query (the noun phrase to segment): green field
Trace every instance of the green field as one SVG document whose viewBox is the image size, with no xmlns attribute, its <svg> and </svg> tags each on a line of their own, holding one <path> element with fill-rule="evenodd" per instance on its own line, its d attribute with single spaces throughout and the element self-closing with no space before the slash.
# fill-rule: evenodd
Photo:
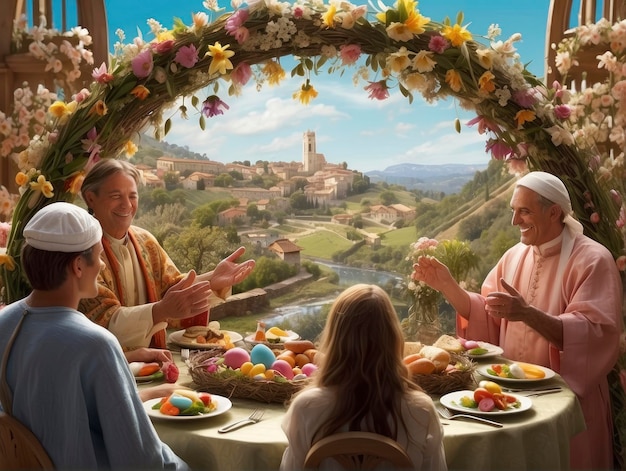
<svg viewBox="0 0 626 471">
<path fill-rule="evenodd" d="M 408 226 L 403 228 L 390 231 L 384 233 L 384 238 L 381 245 L 397 248 L 406 248 L 407 253 L 409 249 L 409 245 L 417 240 L 415 227 L 411 226 Z"/>
<path fill-rule="evenodd" d="M 303 249 L 302 254 L 303 256 L 327 259 L 332 259 L 332 254 L 338 251 L 346 250 L 354 244 L 352 242 L 330 231 L 317 231 L 315 233 L 297 238 L 294 243 Z"/>
</svg>

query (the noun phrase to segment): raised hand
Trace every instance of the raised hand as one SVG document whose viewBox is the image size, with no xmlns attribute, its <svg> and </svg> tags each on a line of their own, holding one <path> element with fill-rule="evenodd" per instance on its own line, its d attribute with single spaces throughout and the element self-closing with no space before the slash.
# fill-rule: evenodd
<svg viewBox="0 0 626 471">
<path fill-rule="evenodd" d="M 435 290 L 442 291 L 452 283 L 456 284 L 456 282 L 452 276 L 448 268 L 436 258 L 428 256 L 421 256 L 413 266 L 413 271 L 411 278 L 416 281 L 422 281 Z"/>
<path fill-rule="evenodd" d="M 523 297 L 516 289 L 501 278 L 501 283 L 506 292 L 493 292 L 488 294 L 485 298 L 485 309 L 487 313 L 495 317 L 507 319 L 513 321 L 524 320 L 524 312 L 529 306 Z"/>
<path fill-rule="evenodd" d="M 210 305 L 209 300 L 209 296 L 211 292 L 211 283 L 208 281 L 196 281 L 196 273 L 192 269 L 187 276 L 171 287 L 164 295 L 163 299 L 156 303 L 153 308 L 153 318 L 155 322 L 165 321 L 169 318 L 174 319 L 183 319 L 201 314 L 207 311 Z"/>
<path fill-rule="evenodd" d="M 250 260 L 240 263 L 235 262 L 245 251 L 245 247 L 240 247 L 227 257 L 218 263 L 211 275 L 210 280 L 211 286 L 214 292 L 228 288 L 243 281 L 251 272 L 255 265 L 254 260 Z"/>
</svg>

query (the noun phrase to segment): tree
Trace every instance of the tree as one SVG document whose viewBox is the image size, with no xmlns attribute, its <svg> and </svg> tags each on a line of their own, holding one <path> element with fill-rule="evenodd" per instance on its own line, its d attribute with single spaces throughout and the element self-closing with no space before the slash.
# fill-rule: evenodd
<svg viewBox="0 0 626 471">
<path fill-rule="evenodd" d="M 387 190 L 380 193 L 379 198 L 382 204 L 385 205 L 389 205 L 393 204 L 398 203 L 398 199 L 396 195 L 393 191 L 389 190 Z"/>
<path fill-rule="evenodd" d="M 175 189 L 179 186 L 179 177 L 177 173 L 175 172 L 168 172 L 164 175 L 163 179 L 165 186 L 167 190 L 171 191 Z"/>
<path fill-rule="evenodd" d="M 257 205 L 253 203 L 252 203 L 247 206 L 246 212 L 246 216 L 250 218 L 251 222 L 256 222 L 259 218 L 260 217 L 259 210 Z"/>
<path fill-rule="evenodd" d="M 213 208 L 209 202 L 198 207 L 192 211 L 193 222 L 200 228 L 211 227 L 215 224 L 216 212 Z"/>
</svg>

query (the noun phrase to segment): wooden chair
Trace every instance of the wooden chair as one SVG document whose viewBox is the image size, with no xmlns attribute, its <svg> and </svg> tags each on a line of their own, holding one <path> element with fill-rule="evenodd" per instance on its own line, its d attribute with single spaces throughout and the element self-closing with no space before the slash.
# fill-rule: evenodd
<svg viewBox="0 0 626 471">
<path fill-rule="evenodd" d="M 31 431 L 15 418 L 0 411 L 0 469 L 54 469 L 53 464 L 47 453 L 38 440 Z"/>
<path fill-rule="evenodd" d="M 335 460 L 345 469 L 372 469 L 383 463 L 391 464 L 391 469 L 412 469 L 413 465 L 410 458 L 397 442 L 387 437 L 378 434 L 366 432 L 345 432 L 335 434 L 324 438 L 314 444 L 307 454 L 304 464 L 304 469 L 318 469 L 323 459 L 330 458 Z"/>
</svg>

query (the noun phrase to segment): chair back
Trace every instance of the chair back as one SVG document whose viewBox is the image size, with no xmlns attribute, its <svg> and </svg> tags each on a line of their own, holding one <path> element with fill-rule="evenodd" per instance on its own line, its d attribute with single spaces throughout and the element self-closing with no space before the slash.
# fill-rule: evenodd
<svg viewBox="0 0 626 471">
<path fill-rule="evenodd" d="M 375 469 L 379 464 L 386 463 L 389 467 L 384 469 L 412 469 L 414 465 L 404 449 L 395 441 L 388 437 L 374 433 L 366 432 L 345 432 L 331 435 L 320 440 L 313 445 L 307 454 L 304 464 L 304 469 L 318 469 L 323 459 L 330 458 L 335 460 L 345 469 Z"/>
<path fill-rule="evenodd" d="M 31 431 L 15 418 L 0 411 L 0 469 L 54 469 L 53 464 L 47 453 L 39 441 Z"/>
<path fill-rule="evenodd" d="M 4 352 L 0 366 L 0 399 L 4 412 L 0 411 L 0 470 L 21 469 L 54 469 L 54 466 L 48 454 L 36 436 L 23 424 L 12 415 L 12 393 L 7 381 L 6 374 L 8 361 L 12 345 L 28 312 L 25 310 L 9 341 Z"/>
</svg>

